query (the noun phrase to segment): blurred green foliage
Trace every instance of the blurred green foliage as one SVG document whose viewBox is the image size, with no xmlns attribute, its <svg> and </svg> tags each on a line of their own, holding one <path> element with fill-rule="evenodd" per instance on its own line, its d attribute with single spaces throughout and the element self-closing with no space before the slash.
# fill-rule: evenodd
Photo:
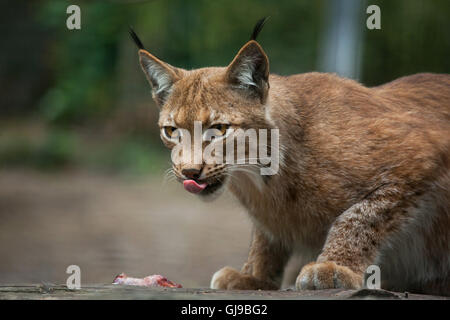
<svg viewBox="0 0 450 320">
<path fill-rule="evenodd" d="M 131 20 L 128 7 L 107 2 L 93 1 L 82 3 L 82 16 L 83 28 L 79 31 L 70 31 L 65 27 L 66 9 L 73 1 L 47 1 L 38 12 L 37 21 L 42 26 L 49 29 L 54 35 L 55 42 L 51 48 L 52 62 L 55 82 L 39 102 L 42 116 L 50 122 L 65 123 L 104 114 L 114 102 L 117 83 L 114 76 L 116 70 L 118 55 L 119 37 L 123 32 L 124 26 Z"/>
<path fill-rule="evenodd" d="M 368 85 L 378 85 L 406 75 L 422 72 L 450 73 L 450 1 L 444 0 L 437 0 L 433 1 L 419 0 L 408 1 L 404 0 L 372 0 L 369 4 L 377 4 L 381 9 L 382 29 L 374 31 L 366 30 L 364 37 L 363 56 L 363 67 L 362 82 Z"/>
<path fill-rule="evenodd" d="M 76 1 L 81 8 L 82 30 L 67 30 L 66 25 L 66 9 L 73 1 L 43 0 L 11 3 L 3 8 L 2 17 L 5 26 L 13 25 L 6 35 L 9 44 L 0 55 L 11 65 L 1 70 L 3 96 L 9 96 L 2 117 L 43 122 L 46 127 L 46 135 L 38 141 L 22 137 L 3 139 L 0 145 L 0 165 L 17 164 L 51 168 L 79 165 L 110 170 L 129 170 L 142 173 L 160 169 L 169 157 L 159 141 L 156 124 L 158 111 L 151 100 L 150 89 L 139 66 L 135 47 L 128 35 L 128 27 L 132 25 L 150 52 L 173 65 L 189 69 L 213 65 L 226 66 L 249 37 L 254 23 L 263 16 L 271 16 L 259 38 L 270 60 L 272 72 L 285 75 L 318 70 L 324 35 L 329 18 L 327 14 L 332 0 L 307 1 L 269 0 L 149 0 Z M 378 85 L 401 76 L 424 71 L 450 73 L 450 0 L 374 0 L 363 5 L 362 18 L 366 19 L 365 7 L 369 4 L 377 4 L 381 7 L 382 30 L 367 30 L 364 23 L 360 48 L 362 57 L 361 82 L 367 85 Z M 17 19 L 11 11 L 15 8 L 21 11 L 20 25 L 14 24 Z M 17 97 L 31 97 L 27 101 Z M 30 60 L 30 51 L 36 59 Z M 17 81 L 7 82 L 14 76 Z"/>
<path fill-rule="evenodd" d="M 150 146 L 145 140 L 125 136 L 107 141 L 91 143 L 86 139 L 69 130 L 51 128 L 42 139 L 30 139 L 22 135 L 13 136 L 6 139 L 0 139 L 0 167 L 14 166 L 29 167 L 45 171 L 59 169 L 67 169 L 80 167 L 106 173 L 114 173 L 119 172 L 134 176 L 138 176 L 143 174 L 160 172 L 166 163 L 166 158 L 159 148 Z"/>
<path fill-rule="evenodd" d="M 5 141 L 0 141 L 0 165 L 18 165 L 35 167 L 39 169 L 51 169 L 69 165 L 74 158 L 75 143 L 76 143 L 73 135 L 69 133 L 55 130 L 42 141 L 35 144 L 30 142 L 29 139 L 20 136 L 9 139 Z"/>
</svg>

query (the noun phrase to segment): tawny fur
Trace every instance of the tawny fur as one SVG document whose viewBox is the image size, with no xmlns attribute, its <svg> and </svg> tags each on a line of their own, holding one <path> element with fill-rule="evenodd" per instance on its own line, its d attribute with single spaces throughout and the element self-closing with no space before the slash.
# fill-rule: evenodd
<svg viewBox="0 0 450 320">
<path fill-rule="evenodd" d="M 188 71 L 172 67 L 161 62 L 144 50 L 140 50 L 141 62 L 153 87 L 155 100 L 161 108 L 159 125 L 192 130 L 194 120 L 202 121 L 204 128 L 216 123 L 230 123 L 233 128 L 278 128 L 280 132 L 281 163 L 278 174 L 256 180 L 241 170 L 232 171 L 233 165 L 196 165 L 201 171 L 200 181 L 223 180 L 225 185 L 246 208 L 255 225 L 248 261 L 240 271 L 227 267 L 214 274 L 211 287 L 223 289 L 278 289 L 286 262 L 292 254 L 301 248 L 303 254 L 316 260 L 303 268 L 296 282 L 297 289 L 358 288 L 362 286 L 366 268 L 373 263 L 381 267 L 382 288 L 450 295 L 450 76 L 442 74 L 420 74 L 404 77 L 379 87 L 368 88 L 355 81 L 324 73 L 310 73 L 288 76 L 268 75 L 268 59 L 256 41 L 250 41 L 240 51 L 228 68 L 206 68 Z M 155 88 L 158 82 L 145 70 L 149 63 L 159 63 L 158 74 L 165 68 L 164 88 Z M 177 178 L 184 179 L 182 169 L 196 166 L 189 163 L 180 163 L 173 168 Z M 168 147 L 173 148 L 173 143 L 162 137 Z M 172 84 L 169 91 L 161 92 L 168 88 L 168 75 Z M 251 77 L 248 72 L 259 72 Z"/>
</svg>

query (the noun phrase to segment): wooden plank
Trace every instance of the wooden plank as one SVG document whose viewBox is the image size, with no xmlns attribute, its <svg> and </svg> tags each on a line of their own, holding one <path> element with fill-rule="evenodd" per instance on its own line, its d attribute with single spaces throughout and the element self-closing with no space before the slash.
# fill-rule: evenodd
<svg viewBox="0 0 450 320">
<path fill-rule="evenodd" d="M 112 299 L 176 299 L 180 300 L 189 299 L 222 299 L 226 300 L 231 299 L 242 300 L 263 299 L 284 299 L 295 300 L 318 299 L 412 299 L 416 300 L 431 299 L 450 299 L 450 297 L 443 297 L 426 295 L 398 293 L 382 290 L 371 290 L 367 289 L 355 290 L 344 290 L 338 289 L 307 291 L 296 291 L 291 289 L 276 291 L 251 291 L 241 290 L 225 291 L 200 288 L 183 288 L 179 289 L 171 288 L 152 288 L 129 286 L 107 285 L 93 285 L 83 286 L 78 290 L 71 290 L 62 285 L 42 285 L 30 285 L 0 286 L 0 299 L 32 299 L 36 300 L 59 299 L 95 299 L 99 300 Z"/>
</svg>

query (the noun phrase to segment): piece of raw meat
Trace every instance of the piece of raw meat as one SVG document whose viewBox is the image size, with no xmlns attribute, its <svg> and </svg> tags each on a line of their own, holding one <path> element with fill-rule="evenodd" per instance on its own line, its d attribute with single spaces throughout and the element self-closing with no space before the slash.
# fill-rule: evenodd
<svg viewBox="0 0 450 320">
<path fill-rule="evenodd" d="M 154 275 L 148 276 L 144 278 L 135 278 L 127 276 L 124 272 L 114 278 L 113 284 L 131 285 L 138 286 L 155 287 L 159 287 L 182 288 L 182 286 L 173 282 L 169 280 L 165 277 L 160 275 Z"/>
</svg>

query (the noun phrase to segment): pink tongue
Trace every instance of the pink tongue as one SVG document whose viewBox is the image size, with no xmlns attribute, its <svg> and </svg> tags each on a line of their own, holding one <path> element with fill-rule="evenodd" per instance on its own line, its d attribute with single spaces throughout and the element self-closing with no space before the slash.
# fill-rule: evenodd
<svg viewBox="0 0 450 320">
<path fill-rule="evenodd" d="M 200 192 L 206 188 L 207 187 L 207 183 L 198 184 L 196 181 L 192 180 L 184 180 L 183 183 L 184 188 L 188 191 L 195 194 Z"/>
</svg>

